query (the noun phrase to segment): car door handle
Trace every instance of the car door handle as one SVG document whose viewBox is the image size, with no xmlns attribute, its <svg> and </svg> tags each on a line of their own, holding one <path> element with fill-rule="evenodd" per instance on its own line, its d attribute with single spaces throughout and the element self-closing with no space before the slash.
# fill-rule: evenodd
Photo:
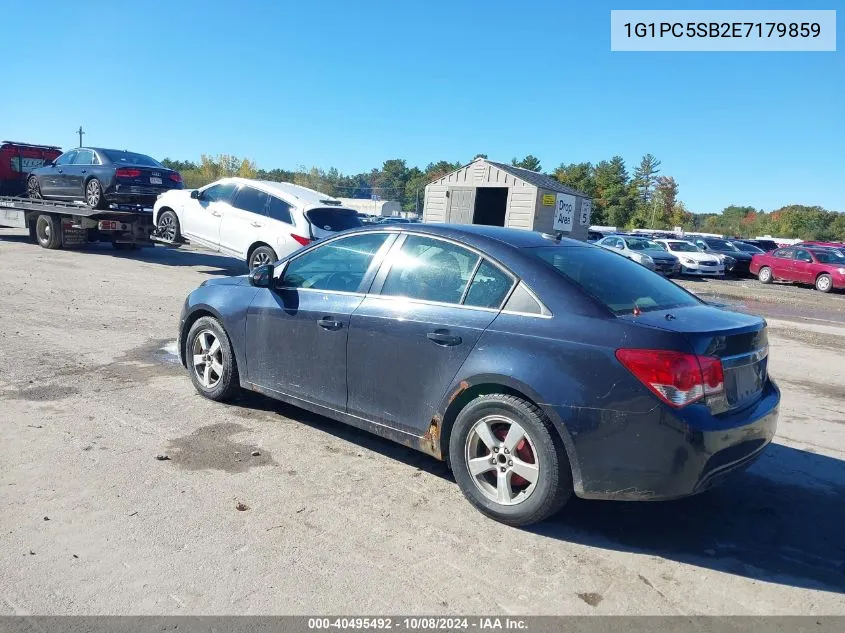
<svg viewBox="0 0 845 633">
<path fill-rule="evenodd" d="M 211 215 L 215 217 L 219 217 L 223 214 L 220 213 L 215 211 L 211 211 Z"/>
<path fill-rule="evenodd" d="M 427 333 L 427 338 L 436 344 L 442 346 L 455 346 L 461 344 L 462 340 L 460 336 L 451 335 L 443 331 L 436 331 Z"/>
<path fill-rule="evenodd" d="M 56 170 L 60 173 L 63 173 L 63 170 L 61 169 Z"/>
<path fill-rule="evenodd" d="M 83 169 L 84 170 L 81 170 L 82 175 L 83 174 L 87 173 L 87 170 Z"/>
<path fill-rule="evenodd" d="M 339 321 L 333 319 L 329 317 L 325 317 L 317 321 L 319 326 L 327 330 L 333 331 L 341 329 L 343 324 Z"/>
<path fill-rule="evenodd" d="M 263 227 L 263 223 L 257 222 L 250 222 L 251 226 L 258 228 Z"/>
</svg>

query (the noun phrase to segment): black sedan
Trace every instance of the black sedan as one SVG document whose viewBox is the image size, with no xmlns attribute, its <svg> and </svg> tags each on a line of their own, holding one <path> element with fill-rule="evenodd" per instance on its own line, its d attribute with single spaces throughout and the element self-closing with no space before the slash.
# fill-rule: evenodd
<svg viewBox="0 0 845 633">
<path fill-rule="evenodd" d="M 278 263 L 258 267 L 248 276 L 208 280 L 188 296 L 181 313 L 179 354 L 199 394 L 214 400 L 226 400 L 244 388 L 302 407 L 447 460 L 464 495 L 479 511 L 510 525 L 527 525 L 558 511 L 573 494 L 586 498 L 645 500 L 680 497 L 703 491 L 757 459 L 774 436 L 780 395 L 767 373 L 768 350 L 765 320 L 709 306 L 670 281 L 615 253 L 584 243 L 517 229 L 468 225 L 406 224 L 358 228 L 300 249 Z"/>
<path fill-rule="evenodd" d="M 725 239 L 709 237 L 696 237 L 693 242 L 701 249 L 706 252 L 718 254 L 723 257 L 726 274 L 731 274 L 737 276 L 743 276 L 748 275 L 753 255 L 745 252 L 741 250 L 730 241 Z"/>
<path fill-rule="evenodd" d="M 106 208 L 111 204 L 140 205 L 148 208 L 153 205 L 158 195 L 170 189 L 180 189 L 184 187 L 181 175 L 176 171 L 163 167 L 160 163 L 148 156 L 123 150 L 95 148 L 77 148 L 63 154 L 46 166 L 33 170 L 27 181 L 27 192 L 30 198 L 61 200 L 81 200 L 91 207 L 99 209 Z"/>
</svg>

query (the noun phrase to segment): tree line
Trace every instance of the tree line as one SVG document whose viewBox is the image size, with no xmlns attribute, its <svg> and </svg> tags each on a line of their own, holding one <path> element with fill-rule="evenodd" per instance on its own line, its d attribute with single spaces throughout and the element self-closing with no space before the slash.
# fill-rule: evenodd
<svg viewBox="0 0 845 633">
<path fill-rule="evenodd" d="M 661 161 L 648 152 L 630 173 L 621 155 L 597 162 L 563 163 L 547 173 L 562 183 L 585 193 L 593 199 L 592 224 L 627 228 L 683 229 L 743 237 L 763 235 L 822 240 L 845 240 L 845 214 L 815 206 L 791 205 L 769 212 L 749 206 L 730 206 L 718 213 L 692 213 L 679 197 L 679 186 L 674 177 L 661 173 Z M 425 185 L 466 164 L 443 160 L 430 163 L 423 168 L 408 165 L 404 159 L 387 159 L 381 167 L 357 174 L 342 174 L 336 169 L 306 168 L 302 166 L 295 170 L 259 169 L 252 160 L 225 154 L 201 156 L 199 162 L 163 159 L 164 166 L 180 171 L 187 188 L 196 188 L 228 175 L 265 180 L 291 182 L 337 197 L 391 200 L 399 201 L 405 211 L 423 211 Z M 540 172 L 544 171 L 540 160 L 531 154 L 511 160 L 512 165 Z M 488 158 L 484 153 L 474 156 Z"/>
</svg>

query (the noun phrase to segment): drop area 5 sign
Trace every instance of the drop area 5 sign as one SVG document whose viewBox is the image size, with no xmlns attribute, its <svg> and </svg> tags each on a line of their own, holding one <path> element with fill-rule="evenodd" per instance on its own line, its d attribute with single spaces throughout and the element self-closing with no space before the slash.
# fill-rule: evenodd
<svg viewBox="0 0 845 633">
<path fill-rule="evenodd" d="M 553 226 L 554 230 L 568 233 L 572 231 L 574 215 L 575 213 L 576 197 L 569 194 L 558 193 L 556 196 L 555 214 Z"/>
</svg>

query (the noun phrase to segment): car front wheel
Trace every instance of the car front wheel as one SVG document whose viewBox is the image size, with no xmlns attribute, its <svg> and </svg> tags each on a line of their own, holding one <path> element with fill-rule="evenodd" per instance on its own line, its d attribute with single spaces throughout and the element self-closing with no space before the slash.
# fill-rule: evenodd
<svg viewBox="0 0 845 633">
<path fill-rule="evenodd" d="M 185 357 L 190 376 L 196 390 L 205 397 L 217 401 L 224 401 L 229 399 L 240 390 L 238 369 L 229 338 L 220 323 L 214 317 L 202 317 L 193 324 L 186 339 Z"/>
<path fill-rule="evenodd" d="M 489 517 L 509 525 L 522 526 L 542 521 L 561 509 L 573 492 L 571 469 L 562 443 L 546 417 L 536 406 L 518 397 L 501 394 L 480 396 L 469 403 L 458 415 L 450 438 L 449 453 L 453 473 L 464 495 L 476 508 Z"/>
<path fill-rule="evenodd" d="M 832 279 L 830 275 L 825 273 L 820 275 L 816 278 L 815 284 L 815 288 L 819 291 L 825 293 L 830 292 L 833 286 Z"/>
<path fill-rule="evenodd" d="M 157 221 L 157 230 L 158 236 L 168 244 L 176 244 L 181 241 L 181 237 L 180 226 L 178 218 L 174 211 L 167 209 L 160 214 Z"/>
<path fill-rule="evenodd" d="M 772 279 L 772 271 L 768 266 L 764 266 L 760 268 L 758 274 L 758 278 L 761 283 L 766 284 L 771 283 Z"/>
</svg>

